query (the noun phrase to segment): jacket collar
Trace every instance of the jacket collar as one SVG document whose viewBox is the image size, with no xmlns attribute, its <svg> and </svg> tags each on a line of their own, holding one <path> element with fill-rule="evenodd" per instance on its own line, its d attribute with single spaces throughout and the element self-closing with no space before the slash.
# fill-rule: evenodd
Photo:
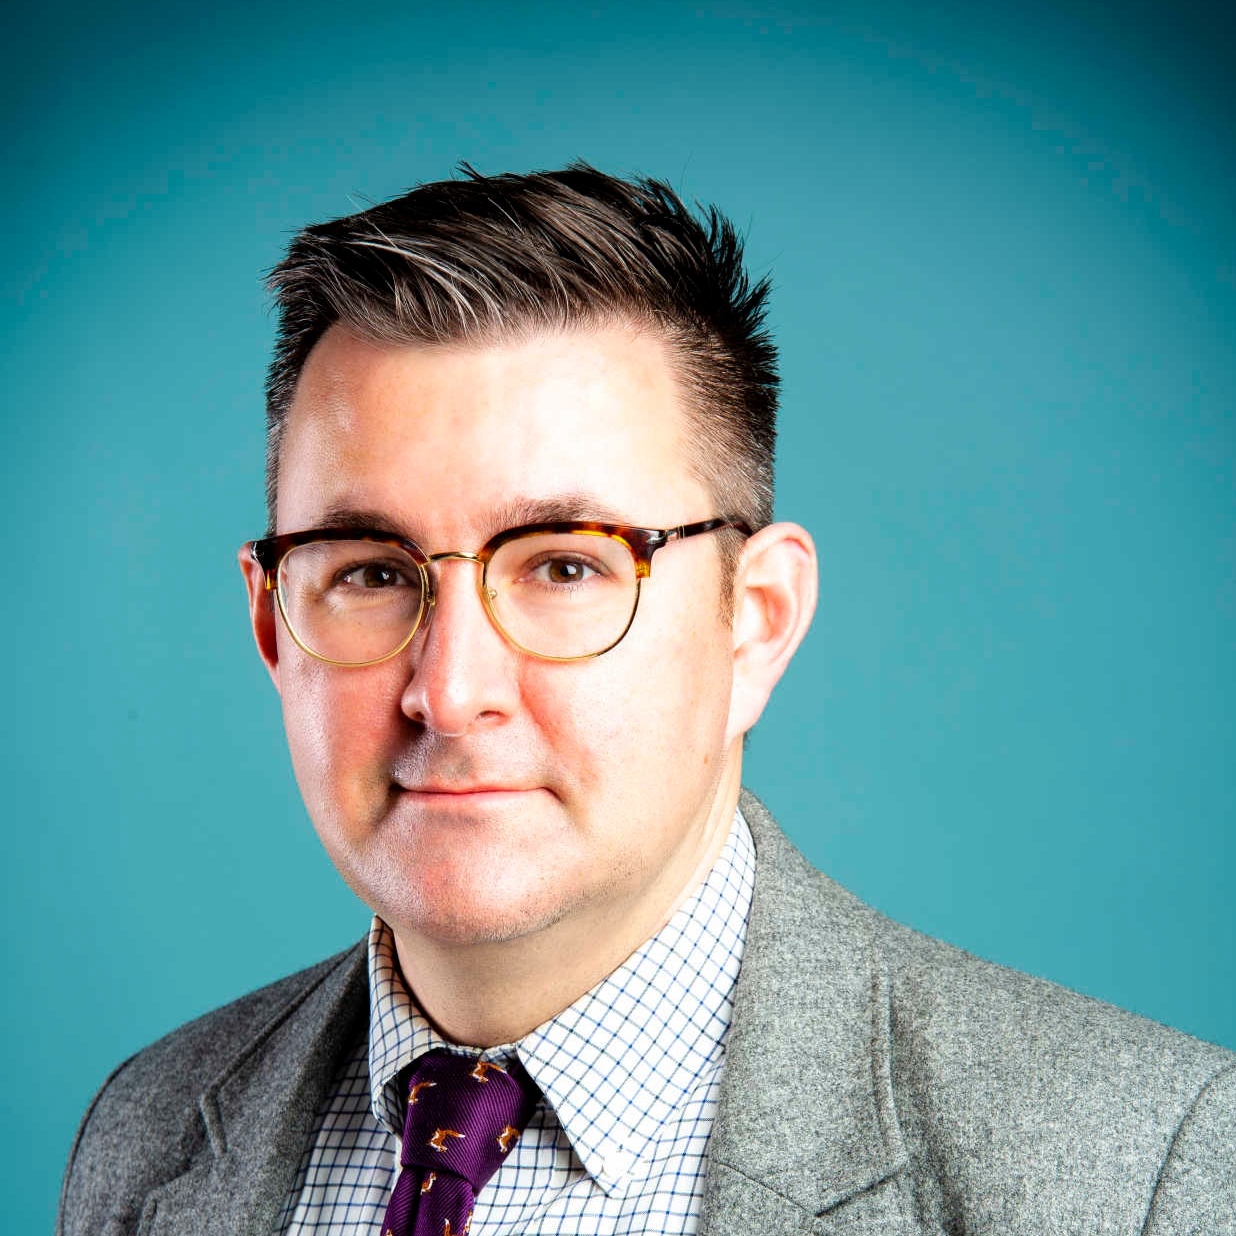
<svg viewBox="0 0 1236 1236">
<path fill-rule="evenodd" d="M 705 1187 L 703 1232 L 810 1229 L 814 1220 L 890 1179 L 905 1165 L 906 1156 L 891 1096 L 888 979 L 871 934 L 869 909 L 813 869 L 781 833 L 767 809 L 746 791 L 740 805 L 751 828 L 757 852 L 756 887 L 729 1038 L 720 1105 L 710 1145 L 710 1173 Z"/>
<path fill-rule="evenodd" d="M 320 1105 L 343 1057 L 363 1037 L 368 1007 L 364 944 L 321 966 L 321 975 L 280 1010 L 249 1042 L 242 1044 L 227 1069 L 204 1089 L 198 1105 L 210 1154 L 199 1156 L 184 1173 L 147 1197 L 139 1230 L 143 1236 L 161 1236 L 192 1231 L 202 1236 L 268 1233 L 274 1229 Z"/>
</svg>

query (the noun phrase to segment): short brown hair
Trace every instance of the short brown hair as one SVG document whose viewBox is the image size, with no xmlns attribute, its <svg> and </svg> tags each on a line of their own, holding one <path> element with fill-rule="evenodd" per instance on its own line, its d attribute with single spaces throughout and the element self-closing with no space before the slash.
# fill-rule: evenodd
<svg viewBox="0 0 1236 1236">
<path fill-rule="evenodd" d="M 267 382 L 267 500 L 270 529 L 274 531 L 278 464 L 288 410 L 308 354 L 329 327 L 340 322 L 370 342 L 481 345 L 535 331 L 620 321 L 657 332 L 671 347 L 694 424 L 691 469 L 714 495 L 718 514 L 741 519 L 756 530 L 771 521 L 778 376 L 776 350 L 765 327 L 768 279 L 752 284 L 743 267 L 742 243 L 730 222 L 713 206 L 693 214 L 666 183 L 651 179 L 621 180 L 577 162 L 560 171 L 482 176 L 465 164 L 461 179 L 429 183 L 368 210 L 301 230 L 268 278 L 278 312 L 278 334 Z"/>
</svg>

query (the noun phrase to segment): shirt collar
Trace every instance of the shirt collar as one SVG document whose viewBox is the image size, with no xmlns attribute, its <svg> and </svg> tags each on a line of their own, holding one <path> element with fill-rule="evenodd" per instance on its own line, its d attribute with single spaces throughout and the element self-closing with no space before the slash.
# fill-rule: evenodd
<svg viewBox="0 0 1236 1236">
<path fill-rule="evenodd" d="M 622 1192 L 632 1168 L 671 1113 L 715 1072 L 723 1057 L 754 884 L 755 854 L 748 826 L 737 810 L 729 835 L 706 879 L 663 928 L 614 972 L 561 1013 L 514 1044 L 485 1052 L 490 1059 L 516 1054 L 550 1104 L 585 1169 L 607 1193 Z M 369 935 L 371 1104 L 376 1119 L 399 1136 L 403 1105 L 393 1083 L 400 1069 L 433 1047 L 461 1050 L 441 1037 L 417 1009 L 399 975 L 392 931 L 376 915 Z"/>
<path fill-rule="evenodd" d="M 407 990 L 399 970 L 393 933 L 387 924 L 375 914 L 368 937 L 368 954 L 370 1009 L 368 1053 L 371 1109 L 375 1118 L 398 1138 L 402 1136 L 404 1100 L 397 1092 L 396 1079 L 402 1069 L 429 1050 L 439 1048 L 460 1051 L 459 1046 L 444 1039 L 420 1012 Z"/>
</svg>

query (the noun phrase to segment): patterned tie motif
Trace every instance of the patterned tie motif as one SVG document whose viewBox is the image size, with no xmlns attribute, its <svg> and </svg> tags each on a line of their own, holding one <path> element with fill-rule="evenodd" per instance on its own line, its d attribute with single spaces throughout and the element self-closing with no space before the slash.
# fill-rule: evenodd
<svg viewBox="0 0 1236 1236">
<path fill-rule="evenodd" d="M 469 1230 L 477 1193 L 497 1170 L 532 1115 L 538 1098 L 535 1085 L 516 1061 L 509 1068 L 435 1048 L 418 1059 L 400 1084 L 408 1097 L 401 1153 L 401 1169 L 382 1225 L 381 1236 L 461 1236 Z"/>
</svg>

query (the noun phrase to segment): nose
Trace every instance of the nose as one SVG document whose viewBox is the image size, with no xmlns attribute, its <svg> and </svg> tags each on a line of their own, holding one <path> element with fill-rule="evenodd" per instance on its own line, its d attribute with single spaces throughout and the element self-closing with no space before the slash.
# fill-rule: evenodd
<svg viewBox="0 0 1236 1236">
<path fill-rule="evenodd" d="M 411 674 L 401 700 L 401 709 L 410 719 L 447 737 L 460 737 L 477 728 L 499 723 L 513 712 L 518 702 L 516 659 L 519 654 L 494 627 L 480 599 L 481 565 L 473 554 L 447 553 L 430 557 L 436 563 L 428 611 L 410 647 Z"/>
</svg>

